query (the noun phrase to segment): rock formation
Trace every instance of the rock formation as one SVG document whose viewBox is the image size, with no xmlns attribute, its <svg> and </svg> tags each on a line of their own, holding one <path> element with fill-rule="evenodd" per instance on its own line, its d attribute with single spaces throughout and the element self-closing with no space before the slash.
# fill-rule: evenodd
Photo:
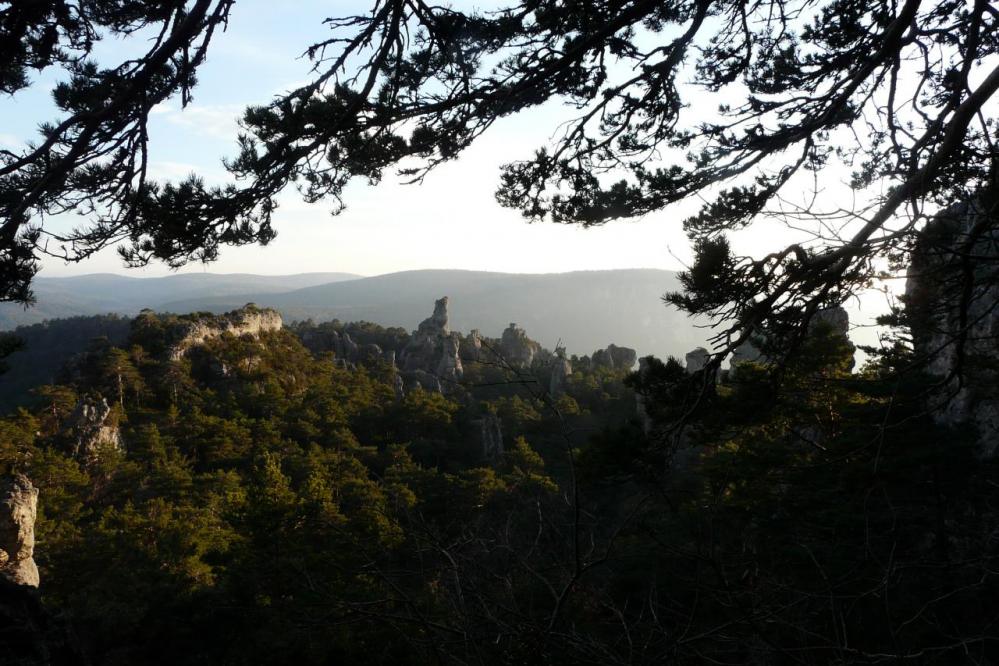
<svg viewBox="0 0 999 666">
<path fill-rule="evenodd" d="M 334 351 L 336 358 L 342 359 L 351 364 L 355 362 L 358 356 L 359 348 L 357 344 L 345 330 L 343 333 L 337 334 L 334 340 Z"/>
<path fill-rule="evenodd" d="M 817 311 L 809 323 L 809 331 L 813 331 L 822 326 L 829 326 L 833 332 L 847 338 L 849 333 L 849 315 L 843 307 L 835 306 Z M 751 338 L 742 343 L 733 351 L 729 361 L 731 370 L 729 375 L 734 378 L 737 374 L 738 365 L 749 362 L 765 363 L 769 360 L 764 352 L 760 350 L 756 343 L 761 341 L 757 338 Z"/>
<path fill-rule="evenodd" d="M 635 395 L 636 399 L 637 414 L 643 430 L 646 435 L 651 435 L 654 423 L 648 408 L 647 399 L 645 395 L 640 391 L 636 391 Z M 652 364 L 654 357 L 650 356 L 646 356 L 638 359 L 639 367 L 637 371 L 642 378 L 646 377 Z"/>
<path fill-rule="evenodd" d="M 97 462 L 103 452 L 109 450 L 122 451 L 123 443 L 119 429 L 112 416 L 112 409 L 102 396 L 84 396 L 77 404 L 69 420 L 75 440 L 73 452 L 74 456 L 86 465 L 91 465 Z"/>
<path fill-rule="evenodd" d="M 766 362 L 766 358 L 762 352 L 750 340 L 746 340 L 733 351 L 730 360 L 731 376 L 734 377 L 738 370 L 738 366 L 744 363 L 755 362 L 763 363 Z"/>
<path fill-rule="evenodd" d="M 845 309 L 841 306 L 836 306 L 818 311 L 812 319 L 809 325 L 811 330 L 823 325 L 829 326 L 834 333 L 847 337 L 849 334 L 849 316 Z"/>
<path fill-rule="evenodd" d="M 34 528 L 37 515 L 38 491 L 26 476 L 17 474 L 0 482 L 0 663 L 24 666 L 73 666 L 90 663 L 79 648 L 77 641 L 62 618 L 50 614 L 43 605 L 39 593 L 39 574 L 34 558 Z"/>
<path fill-rule="evenodd" d="M 169 355 L 172 360 L 180 360 L 192 348 L 203 344 L 209 340 L 227 333 L 235 336 L 248 335 L 257 336 L 264 332 L 280 330 L 283 324 L 281 317 L 277 312 L 271 309 L 261 309 L 252 304 L 248 304 L 242 308 L 217 317 L 202 320 L 186 321 L 178 334 L 179 340 L 170 348 Z"/>
<path fill-rule="evenodd" d="M 35 587 L 39 586 L 39 573 L 33 557 L 34 549 L 34 527 L 37 514 L 38 491 L 24 474 L 18 474 L 0 485 L 0 575 L 6 580 L 17 585 Z"/>
<path fill-rule="evenodd" d="M 638 359 L 637 352 L 633 349 L 610 344 L 606 349 L 595 351 L 592 355 L 591 360 L 594 367 L 606 367 L 616 369 L 630 370 L 635 364 Z"/>
<path fill-rule="evenodd" d="M 906 313 L 912 330 L 915 352 L 928 360 L 927 371 L 941 379 L 943 385 L 931 405 L 932 416 L 939 424 L 951 426 L 969 424 L 977 429 L 981 456 L 994 456 L 999 450 L 999 398 L 996 387 L 999 382 L 999 308 L 999 225 L 996 193 L 986 193 L 971 201 L 955 205 L 939 213 L 927 224 L 913 253 L 905 293 Z"/>
<path fill-rule="evenodd" d="M 471 361 L 476 361 L 480 360 L 482 353 L 482 337 L 478 329 L 472 329 L 467 337 L 462 341 L 461 354 L 462 358 Z"/>
<path fill-rule="evenodd" d="M 539 344 L 527 337 L 525 330 L 514 323 L 510 323 L 507 329 L 503 331 L 499 345 L 499 352 L 505 362 L 515 368 L 524 369 L 530 367 L 541 348 Z"/>
<path fill-rule="evenodd" d="M 557 347 L 555 353 L 549 386 L 549 394 L 552 396 L 558 396 L 564 393 L 566 383 L 568 379 L 572 374 L 573 370 L 571 361 L 566 356 L 566 351 L 564 347 Z"/>
<path fill-rule="evenodd" d="M 463 375 L 463 369 L 460 354 L 460 348 L 461 336 L 456 332 L 452 332 L 451 334 L 441 340 L 441 348 L 440 359 L 437 366 L 436 375 L 444 381 L 455 382 L 461 379 Z"/>
<path fill-rule="evenodd" d="M 703 347 L 697 347 L 685 355 L 685 369 L 689 374 L 693 374 L 702 370 L 707 364 L 710 359 L 710 353 Z"/>
<path fill-rule="evenodd" d="M 408 384 L 417 384 L 428 390 L 445 391 L 452 389 L 463 374 L 460 350 L 461 336 L 450 331 L 448 307 L 450 300 L 446 296 L 436 301 L 433 315 L 422 322 L 400 354 L 401 371 Z"/>
</svg>

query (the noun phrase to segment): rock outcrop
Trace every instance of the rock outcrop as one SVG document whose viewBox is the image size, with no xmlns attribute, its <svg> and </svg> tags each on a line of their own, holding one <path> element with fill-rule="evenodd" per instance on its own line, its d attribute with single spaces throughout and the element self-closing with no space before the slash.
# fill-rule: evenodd
<svg viewBox="0 0 999 666">
<path fill-rule="evenodd" d="M 558 396 L 564 393 L 566 384 L 568 379 L 572 374 L 573 370 L 571 361 L 566 356 L 566 351 L 564 347 L 557 347 L 552 365 L 549 387 L 549 394 L 552 396 Z"/>
<path fill-rule="evenodd" d="M 636 400 L 637 414 L 640 423 L 645 434 L 650 436 L 654 426 L 654 422 L 648 407 L 647 397 L 640 391 L 636 391 L 635 396 Z M 653 356 L 645 356 L 638 360 L 639 366 L 637 373 L 644 379 L 648 374 L 654 360 Z"/>
<path fill-rule="evenodd" d="M 849 335 L 849 315 L 843 307 L 835 306 L 817 311 L 809 323 L 809 332 L 814 331 L 823 326 L 829 327 L 833 333 L 840 335 L 848 339 Z M 751 339 L 745 341 L 734 350 L 729 360 L 731 370 L 729 375 L 734 378 L 737 374 L 739 364 L 751 362 L 768 364 L 769 360 L 764 352 L 760 350 L 756 343 L 761 342 L 759 338 Z"/>
<path fill-rule="evenodd" d="M 169 355 L 172 360 L 178 360 L 184 357 L 190 349 L 202 345 L 209 340 L 228 334 L 236 336 L 249 335 L 257 336 L 265 332 L 280 330 L 283 324 L 280 314 L 273 309 L 261 309 L 252 304 L 248 304 L 242 308 L 217 317 L 187 321 L 178 333 L 179 340 L 170 348 Z"/>
<path fill-rule="evenodd" d="M 460 350 L 461 336 L 456 332 L 452 332 L 448 336 L 443 338 L 441 342 L 441 352 L 436 371 L 436 375 L 444 381 L 451 382 L 457 382 L 463 375 L 463 368 L 460 356 Z"/>
<path fill-rule="evenodd" d="M 704 369 L 710 359 L 710 353 L 703 347 L 697 347 L 685 355 L 685 369 L 689 374 L 693 374 Z"/>
<path fill-rule="evenodd" d="M 999 193 L 985 193 L 971 201 L 955 205 L 937 214 L 923 230 L 921 238 L 913 252 L 905 292 L 906 313 L 912 330 L 915 352 L 927 360 L 927 371 L 940 379 L 942 385 L 930 406 L 933 417 L 940 424 L 950 426 L 971 425 L 977 429 L 980 455 L 987 458 L 999 454 L 999 393 L 999 307 Z"/>
<path fill-rule="evenodd" d="M 460 352 L 461 336 L 450 331 L 448 306 L 450 301 L 446 296 L 436 301 L 433 314 L 422 322 L 400 354 L 401 371 L 407 384 L 420 386 L 425 389 L 446 392 L 454 388 L 463 375 L 463 369 Z"/>
<path fill-rule="evenodd" d="M 35 541 L 34 536 L 34 527 L 37 515 L 38 491 L 24 474 L 18 474 L 0 484 L 0 577 L 16 585 L 38 588 L 39 582 L 39 573 L 33 557 Z"/>
<path fill-rule="evenodd" d="M 463 339 L 461 347 L 461 354 L 462 358 L 471 361 L 479 361 L 482 355 L 482 337 L 479 329 L 472 329 L 467 337 Z"/>
<path fill-rule="evenodd" d="M 829 307 L 817 312 L 809 324 L 810 330 L 814 330 L 818 327 L 823 326 L 829 327 L 833 333 L 840 335 L 844 337 L 848 337 L 850 324 L 849 319 L 849 315 L 842 306 Z"/>
<path fill-rule="evenodd" d="M 610 344 L 607 348 L 600 350 L 594 352 L 591 357 L 591 361 L 594 367 L 604 367 L 616 369 L 630 370 L 634 366 L 638 359 L 637 352 L 633 349 Z"/>
<path fill-rule="evenodd" d="M 39 592 L 39 572 L 33 557 L 35 542 L 34 532 L 39 492 L 24 474 L 16 474 L 0 482 L 0 663 L 24 666 L 75 666 L 89 663 L 64 620 L 49 613 L 42 604 Z"/>
<path fill-rule="evenodd" d="M 530 367 L 541 348 L 539 344 L 527 337 L 526 331 L 515 323 L 511 323 L 502 333 L 499 345 L 499 352 L 505 362 L 514 368 L 523 369 Z"/>
<path fill-rule="evenodd" d="M 352 364 L 356 362 L 359 350 L 359 346 L 345 330 L 343 333 L 337 334 L 334 340 L 334 353 L 337 358 Z"/>
<path fill-rule="evenodd" d="M 114 419 L 112 409 L 102 396 L 84 396 L 77 404 L 69 420 L 74 440 L 73 455 L 87 467 L 99 461 L 101 455 L 107 451 L 121 451 L 125 447 L 117 424 Z"/>
<path fill-rule="evenodd" d="M 731 376 L 735 377 L 739 365 L 750 362 L 763 363 L 767 360 L 765 356 L 752 341 L 746 340 L 733 351 L 729 361 L 731 370 Z"/>
</svg>

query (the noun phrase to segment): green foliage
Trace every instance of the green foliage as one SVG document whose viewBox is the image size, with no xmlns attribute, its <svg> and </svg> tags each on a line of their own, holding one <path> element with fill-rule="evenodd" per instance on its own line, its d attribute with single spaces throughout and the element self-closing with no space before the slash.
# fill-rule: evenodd
<svg viewBox="0 0 999 666">
<path fill-rule="evenodd" d="M 491 380 L 448 395 L 413 389 L 400 398 L 380 363 L 338 368 L 323 350 L 309 351 L 287 330 L 240 338 L 224 334 L 171 359 L 174 328 L 191 320 L 145 313 L 137 321 L 127 349 L 97 344 L 76 365 L 71 384 L 37 387 L 38 406 L 0 418 L 0 466 L 27 474 L 40 489 L 36 552 L 45 606 L 67 619 L 93 663 L 616 663 L 781 662 L 789 652 L 808 663 L 868 663 L 872 655 L 985 654 L 996 614 L 995 465 L 972 456 L 973 434 L 934 426 L 922 408 L 923 379 L 914 374 L 900 384 L 897 371 L 913 363 L 905 346 L 890 349 L 853 374 L 851 346 L 827 327 L 816 326 L 793 361 L 781 368 L 751 363 L 711 389 L 670 358 L 632 376 L 576 358 L 563 394 L 549 397 L 544 366 L 516 376 L 469 360 L 465 379 Z M 125 451 L 102 451 L 97 462 L 75 459 L 70 414 L 80 395 L 110 395 Z M 489 415 L 499 415 L 505 447 L 501 456 L 484 461 L 479 428 Z M 683 412 L 690 418 L 678 441 L 658 438 L 656 429 Z M 647 431 L 637 416 L 636 390 L 654 427 Z"/>
</svg>

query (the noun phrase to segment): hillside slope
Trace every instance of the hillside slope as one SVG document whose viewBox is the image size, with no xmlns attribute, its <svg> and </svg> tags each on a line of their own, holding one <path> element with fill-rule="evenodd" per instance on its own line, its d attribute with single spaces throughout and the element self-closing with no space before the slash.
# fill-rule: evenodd
<svg viewBox="0 0 999 666">
<path fill-rule="evenodd" d="M 426 315 L 427 305 L 445 294 L 451 298 L 452 328 L 462 331 L 478 328 L 483 334 L 497 336 L 510 322 L 517 322 L 533 338 L 552 349 L 560 341 L 572 353 L 587 354 L 612 342 L 637 349 L 640 354 L 677 355 L 704 343 L 705 333 L 683 314 L 662 304 L 663 293 L 679 288 L 675 272 L 651 269 L 627 269 L 546 274 L 516 274 L 453 270 L 428 270 L 410 271 L 310 287 L 284 293 L 248 293 L 237 296 L 178 300 L 163 304 L 162 310 L 177 312 L 204 310 L 218 313 L 231 310 L 248 302 L 278 309 L 287 320 L 317 320 L 365 321 L 413 330 Z"/>
<path fill-rule="evenodd" d="M 153 278 L 142 278 L 111 274 L 95 274 L 69 277 L 37 278 L 32 286 L 38 302 L 29 309 L 15 303 L 0 303 L 0 330 L 10 330 L 18 326 L 29 325 L 52 319 L 110 313 L 132 315 L 144 308 L 158 309 L 169 300 L 221 297 L 247 292 L 268 293 L 282 292 L 359 277 L 348 273 L 323 272 L 273 276 L 265 275 L 238 274 L 187 273 Z"/>
</svg>

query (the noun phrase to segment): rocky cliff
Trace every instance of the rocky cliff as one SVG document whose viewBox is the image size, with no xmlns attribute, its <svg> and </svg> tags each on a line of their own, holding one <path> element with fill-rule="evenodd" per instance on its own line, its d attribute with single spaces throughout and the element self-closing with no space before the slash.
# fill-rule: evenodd
<svg viewBox="0 0 999 666">
<path fill-rule="evenodd" d="M 69 423 L 75 440 L 73 452 L 75 457 L 86 466 L 94 465 L 105 451 L 120 451 L 124 448 L 122 438 L 112 410 L 105 398 L 98 396 L 86 396 L 80 399 L 70 417 Z"/>
<path fill-rule="evenodd" d="M 953 206 L 937 214 L 925 227 L 913 252 L 905 292 L 906 315 L 910 324 L 916 354 L 926 359 L 928 372 L 938 378 L 940 387 L 931 404 L 932 417 L 940 424 L 952 426 L 968 424 L 977 428 L 981 455 L 993 457 L 999 449 L 999 295 L 999 194 L 992 192 Z"/>
<path fill-rule="evenodd" d="M 525 330 L 515 323 L 511 323 L 502 333 L 499 345 L 499 352 L 505 362 L 515 368 L 525 369 L 530 367 L 536 355 L 540 352 L 541 348 L 539 344 L 528 337 Z"/>
<path fill-rule="evenodd" d="M 566 356 L 566 351 L 564 347 L 557 347 L 555 353 L 555 357 L 552 364 L 551 375 L 549 383 L 549 394 L 552 396 L 558 396 L 564 393 L 566 384 L 573 373 L 573 369 L 571 361 Z"/>
<path fill-rule="evenodd" d="M 24 474 L 18 474 L 0 484 L 0 576 L 7 581 L 16 585 L 39 587 L 39 573 L 33 557 L 35 544 L 34 529 L 37 513 L 38 491 Z"/>
<path fill-rule="evenodd" d="M 281 316 L 275 310 L 259 308 L 252 304 L 248 304 L 242 308 L 216 317 L 188 321 L 183 324 L 183 330 L 177 332 L 178 341 L 170 348 L 169 356 L 174 360 L 179 360 L 191 349 L 201 345 L 211 339 L 227 334 L 235 336 L 249 335 L 257 336 L 265 332 L 280 330 L 283 325 Z"/>
<path fill-rule="evenodd" d="M 822 328 L 827 328 L 833 333 L 849 340 L 849 313 L 841 306 L 834 306 L 816 312 L 809 323 L 809 332 L 813 333 Z M 757 363 L 768 363 L 770 359 L 757 345 L 764 346 L 765 340 L 758 337 L 753 337 L 741 344 L 733 351 L 729 359 L 730 369 L 733 377 L 737 374 L 739 365 L 750 362 Z"/>
<path fill-rule="evenodd" d="M 28 478 L 21 473 L 0 481 L 0 664 L 27 666 L 75 666 L 88 663 L 78 648 L 63 619 L 52 616 L 43 606 L 39 592 L 39 573 L 34 558 L 35 538 L 34 534 L 39 492 Z"/>
<path fill-rule="evenodd" d="M 449 328 L 449 298 L 445 296 L 435 302 L 433 314 L 428 318 L 422 321 L 399 356 L 400 370 L 405 381 L 411 385 L 418 385 L 425 389 L 445 392 L 454 388 L 463 375 L 463 369 L 460 352 L 461 336 Z"/>
</svg>

